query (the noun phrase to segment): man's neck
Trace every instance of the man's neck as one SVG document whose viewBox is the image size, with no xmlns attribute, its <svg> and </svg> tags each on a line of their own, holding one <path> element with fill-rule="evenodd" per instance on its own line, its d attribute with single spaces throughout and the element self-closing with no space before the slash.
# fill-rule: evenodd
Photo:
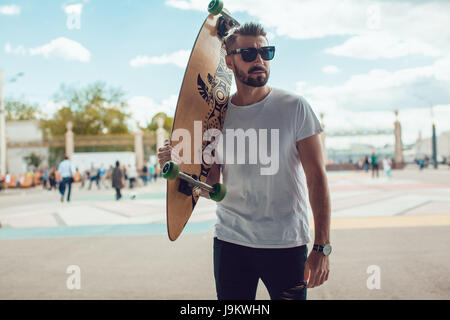
<svg viewBox="0 0 450 320">
<path fill-rule="evenodd" d="M 245 85 L 241 85 L 237 84 L 237 92 L 232 96 L 231 101 L 234 105 L 239 106 L 246 106 L 254 104 L 259 102 L 263 100 L 270 93 L 271 89 L 270 87 L 266 85 L 262 87 L 252 87 Z"/>
</svg>

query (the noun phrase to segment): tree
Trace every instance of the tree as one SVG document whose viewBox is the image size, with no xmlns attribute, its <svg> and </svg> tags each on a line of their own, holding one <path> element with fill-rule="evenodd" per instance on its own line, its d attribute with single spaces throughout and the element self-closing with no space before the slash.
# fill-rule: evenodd
<svg viewBox="0 0 450 320">
<path fill-rule="evenodd" d="M 169 133 L 171 133 L 172 129 L 173 123 L 174 118 L 170 117 L 168 117 L 166 113 L 162 112 L 160 112 L 158 113 L 152 117 L 152 119 L 150 123 L 147 127 L 146 130 L 151 131 L 156 131 L 158 128 L 156 120 L 158 117 L 162 117 L 164 120 L 163 128 Z"/>
<path fill-rule="evenodd" d="M 114 134 L 125 134 L 129 133 L 126 121 L 130 118 L 130 114 L 126 112 L 127 103 L 124 99 L 124 92 L 119 88 L 107 87 L 105 83 L 101 82 L 96 82 L 83 88 L 77 88 L 73 86 L 61 85 L 59 92 L 54 95 L 55 102 L 61 104 L 62 106 L 51 119 L 42 120 L 42 127 L 44 134 L 54 136 L 62 136 L 66 131 L 66 123 L 70 120 L 73 124 L 73 131 L 75 135 L 104 135 L 105 133 Z"/>
<path fill-rule="evenodd" d="M 38 104 L 31 104 L 25 101 L 13 99 L 5 99 L 6 121 L 15 120 L 33 120 L 38 119 L 41 115 Z"/>
<path fill-rule="evenodd" d="M 27 163 L 28 166 L 32 166 L 36 168 L 39 168 L 40 165 L 44 159 L 44 157 L 33 152 L 26 156 L 25 155 L 24 159 Z"/>
</svg>

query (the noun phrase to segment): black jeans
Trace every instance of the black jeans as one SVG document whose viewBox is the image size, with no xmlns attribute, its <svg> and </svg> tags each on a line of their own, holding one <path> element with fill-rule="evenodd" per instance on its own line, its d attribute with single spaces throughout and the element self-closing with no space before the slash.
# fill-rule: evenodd
<svg viewBox="0 0 450 320">
<path fill-rule="evenodd" d="M 265 249 L 253 248 L 234 244 L 214 238 L 214 272 L 217 296 L 219 300 L 255 300 L 258 281 L 261 279 L 268 291 L 272 300 L 306 300 L 307 294 L 306 284 L 304 281 L 304 268 L 307 257 L 307 245 L 297 247 L 284 249 Z"/>
</svg>

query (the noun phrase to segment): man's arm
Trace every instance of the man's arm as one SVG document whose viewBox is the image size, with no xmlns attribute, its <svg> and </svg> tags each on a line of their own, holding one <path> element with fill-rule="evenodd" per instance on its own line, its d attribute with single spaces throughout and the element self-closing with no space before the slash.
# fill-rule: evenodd
<svg viewBox="0 0 450 320">
<path fill-rule="evenodd" d="M 330 229 L 331 211 L 330 198 L 326 174 L 325 166 L 322 153 L 322 150 L 319 133 L 297 142 L 297 148 L 302 165 L 303 166 L 307 182 L 309 197 L 314 219 L 314 233 L 315 237 L 314 244 L 324 245 L 330 243 Z M 305 266 L 305 281 L 309 279 L 308 289 L 320 285 L 328 279 L 329 267 L 328 256 L 324 256 L 321 252 L 312 251 Z"/>
</svg>

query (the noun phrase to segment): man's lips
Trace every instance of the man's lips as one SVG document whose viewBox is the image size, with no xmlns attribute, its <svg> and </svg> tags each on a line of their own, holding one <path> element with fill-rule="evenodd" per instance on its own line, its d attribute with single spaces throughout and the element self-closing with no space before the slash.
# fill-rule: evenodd
<svg viewBox="0 0 450 320">
<path fill-rule="evenodd" d="M 266 71 L 258 70 L 257 71 L 253 71 L 249 73 L 252 74 L 263 74 L 264 73 L 265 75 Z"/>
</svg>

